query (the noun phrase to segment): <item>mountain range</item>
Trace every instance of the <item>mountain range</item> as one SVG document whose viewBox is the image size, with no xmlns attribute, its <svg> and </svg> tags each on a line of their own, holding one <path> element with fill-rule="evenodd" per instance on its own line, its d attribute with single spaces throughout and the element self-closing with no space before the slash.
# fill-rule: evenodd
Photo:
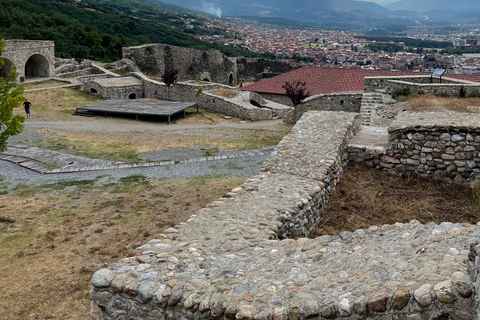
<svg viewBox="0 0 480 320">
<path fill-rule="evenodd" d="M 448 0 L 403 0 L 386 5 L 386 8 L 393 11 L 398 10 L 407 10 L 419 12 L 423 13 L 423 12 L 443 10 L 451 11 L 470 12 L 480 12 L 480 3 L 472 0 L 458 0 L 454 1 Z"/>
<path fill-rule="evenodd" d="M 403 0 L 389 4 L 384 7 L 374 2 L 349 0 L 305 0 L 301 1 L 281 0 L 155 0 L 148 0 L 149 4 L 160 6 L 168 3 L 219 16 L 242 16 L 275 17 L 296 20 L 304 22 L 327 23 L 341 28 L 356 29 L 380 28 L 391 25 L 440 25 L 448 23 L 454 24 L 461 23 L 480 23 L 480 16 L 471 14 L 480 12 L 480 2 L 475 4 L 473 0 Z"/>
</svg>

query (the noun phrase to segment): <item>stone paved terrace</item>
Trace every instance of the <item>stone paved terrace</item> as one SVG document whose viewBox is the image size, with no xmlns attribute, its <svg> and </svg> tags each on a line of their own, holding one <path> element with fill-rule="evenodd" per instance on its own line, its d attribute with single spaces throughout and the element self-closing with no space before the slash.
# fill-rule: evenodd
<svg viewBox="0 0 480 320">
<path fill-rule="evenodd" d="M 122 259 L 96 272 L 92 278 L 92 305 L 91 314 L 93 319 L 257 319 L 393 319 L 473 319 L 476 306 L 474 289 L 468 274 L 469 244 L 479 238 L 478 226 L 445 223 L 421 225 L 416 220 L 406 224 L 387 225 L 312 239 L 305 238 L 310 225 L 328 204 L 328 200 L 347 163 L 347 143 L 359 128 L 360 118 L 355 114 L 328 112 L 307 112 L 280 144 L 277 153 L 270 156 L 260 173 L 198 212 L 185 222 L 166 230 L 155 239 L 140 247 L 136 256 Z"/>
</svg>

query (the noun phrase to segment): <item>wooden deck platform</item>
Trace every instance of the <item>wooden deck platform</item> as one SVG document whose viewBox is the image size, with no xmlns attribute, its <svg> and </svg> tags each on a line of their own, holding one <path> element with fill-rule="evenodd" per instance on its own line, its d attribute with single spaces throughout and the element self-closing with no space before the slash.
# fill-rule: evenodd
<svg viewBox="0 0 480 320">
<path fill-rule="evenodd" d="M 168 123 L 170 123 L 170 117 L 183 111 L 185 117 L 185 110 L 196 105 L 198 113 L 198 105 L 193 102 L 178 102 L 154 100 L 144 100 L 140 99 L 124 100 L 114 100 L 112 99 L 76 108 L 76 112 L 90 112 L 96 114 L 104 114 L 106 117 L 108 114 L 125 115 L 135 115 L 136 119 L 140 116 L 163 116 L 168 117 Z"/>
</svg>

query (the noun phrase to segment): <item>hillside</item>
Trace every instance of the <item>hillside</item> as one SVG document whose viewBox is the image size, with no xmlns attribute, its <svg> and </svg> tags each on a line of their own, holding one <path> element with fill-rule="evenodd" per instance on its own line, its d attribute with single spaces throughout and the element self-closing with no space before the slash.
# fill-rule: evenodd
<svg viewBox="0 0 480 320">
<path fill-rule="evenodd" d="M 117 60 L 121 58 L 122 47 L 151 43 L 162 43 L 205 50 L 218 49 L 230 56 L 258 56 L 242 49 L 216 44 L 210 44 L 190 36 L 191 33 L 210 34 L 217 34 L 222 31 L 211 26 L 207 19 L 187 13 L 177 13 L 156 8 L 136 0 L 84 0 L 80 1 L 68 0 L 0 0 L 0 38 L 13 39 L 52 40 L 56 42 L 56 56 L 64 58 L 71 58 L 77 51 L 84 51 L 88 59 L 97 60 L 107 62 Z M 194 29 L 188 29 L 184 26 L 188 18 Z"/>
<path fill-rule="evenodd" d="M 455 1 L 447 0 L 425 0 L 421 1 L 415 0 L 402 0 L 386 5 L 387 8 L 391 10 L 414 10 L 418 12 L 423 12 L 439 10 L 459 11 L 468 12 L 480 12 L 480 5 L 477 1 L 467 0 L 459 0 Z"/>
</svg>

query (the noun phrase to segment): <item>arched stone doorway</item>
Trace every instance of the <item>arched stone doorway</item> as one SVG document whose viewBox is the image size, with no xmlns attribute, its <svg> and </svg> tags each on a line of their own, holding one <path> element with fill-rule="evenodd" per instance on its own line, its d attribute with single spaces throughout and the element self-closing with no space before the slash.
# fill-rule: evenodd
<svg viewBox="0 0 480 320">
<path fill-rule="evenodd" d="M 6 58 L 4 58 L 4 64 L 0 69 L 0 77 L 4 78 L 8 77 L 10 73 L 12 68 L 14 65 L 12 61 Z"/>
<path fill-rule="evenodd" d="M 48 77 L 49 75 L 49 63 L 47 59 L 42 55 L 38 54 L 33 54 L 27 61 L 25 67 L 25 74 L 26 78 L 41 77 Z"/>
<path fill-rule="evenodd" d="M 130 94 L 129 94 L 128 98 L 131 99 L 136 99 L 137 98 L 136 93 L 132 93 Z"/>
<path fill-rule="evenodd" d="M 233 74 L 230 74 L 229 77 L 229 86 L 233 86 L 234 85 L 234 81 Z"/>
<path fill-rule="evenodd" d="M 97 94 L 98 93 L 96 89 L 95 88 L 91 88 L 90 91 L 90 93 L 95 94 Z"/>
</svg>

